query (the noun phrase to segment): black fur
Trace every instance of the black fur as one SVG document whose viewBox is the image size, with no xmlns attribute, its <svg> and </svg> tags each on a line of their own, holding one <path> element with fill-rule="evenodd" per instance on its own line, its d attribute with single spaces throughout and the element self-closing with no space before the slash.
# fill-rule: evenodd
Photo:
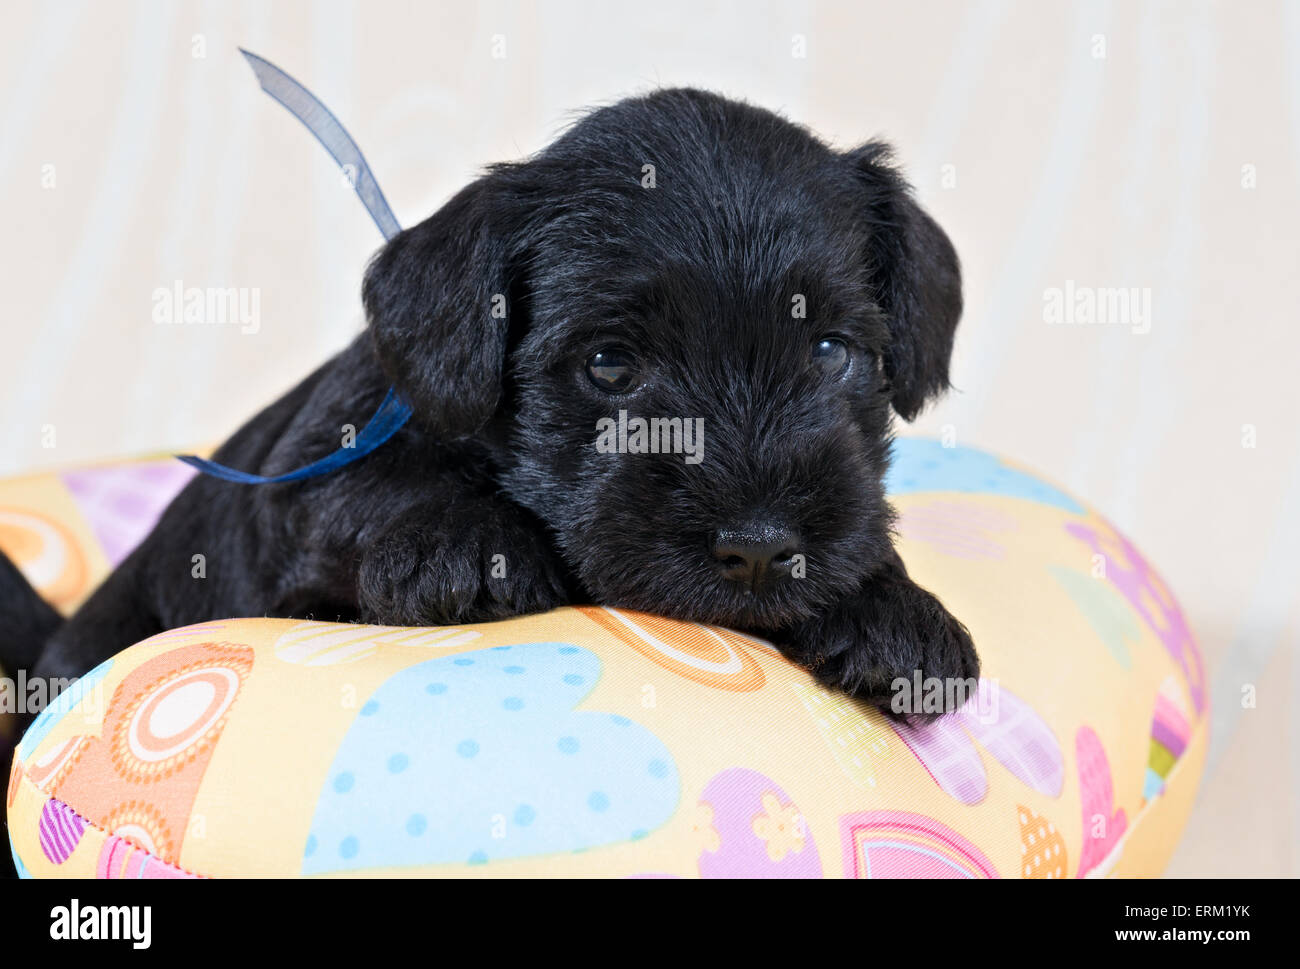
<svg viewBox="0 0 1300 969">
<path fill-rule="evenodd" d="M 170 627 L 220 617 L 263 614 L 408 624 L 480 622 L 582 601 L 618 605 L 757 632 L 833 686 L 878 702 L 895 676 L 973 677 L 979 665 L 965 628 L 912 581 L 891 546 L 891 512 L 883 492 L 893 409 L 908 420 L 947 385 L 947 368 L 961 305 L 959 262 L 946 236 L 918 206 L 878 142 L 842 154 L 770 112 L 695 90 L 666 90 L 594 111 L 533 159 L 493 167 L 426 221 L 397 235 L 375 258 L 364 279 L 368 332 L 237 432 L 215 455 L 222 463 L 268 475 L 288 471 L 338 447 L 343 424 L 361 425 L 392 381 L 415 406 L 416 419 L 377 452 L 337 473 L 295 484 L 243 486 L 199 476 L 175 499 L 153 532 L 76 614 L 50 637 L 36 667 L 37 675 L 75 675 L 138 639 Z M 709 548 L 716 531 L 740 527 L 786 526 L 806 557 L 806 575 L 755 587 L 727 579 Z M 704 419 L 705 460 L 689 465 L 680 454 L 598 454 L 596 423 L 625 409 L 633 416 Z M 635 352 L 646 379 L 632 393 L 611 397 L 588 382 L 583 363 L 610 343 Z M 810 364 L 811 347 L 828 334 L 849 345 L 853 359 L 843 379 L 830 379 Z M 206 557 L 206 579 L 191 577 L 196 554 Z M 797 294 L 806 299 L 806 318 L 791 313 Z M 644 165 L 654 165 L 655 187 L 643 186 Z M 6 600 L 28 594 L 0 582 Z"/>
</svg>

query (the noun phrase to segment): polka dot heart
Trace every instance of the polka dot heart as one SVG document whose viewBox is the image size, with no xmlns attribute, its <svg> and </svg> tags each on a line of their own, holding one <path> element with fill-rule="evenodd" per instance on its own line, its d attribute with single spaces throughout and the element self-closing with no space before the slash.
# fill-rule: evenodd
<svg viewBox="0 0 1300 969">
<path fill-rule="evenodd" d="M 664 824 L 678 807 L 680 784 L 672 755 L 653 734 L 626 717 L 575 708 L 593 689 L 601 674 L 601 663 L 591 651 L 562 643 L 543 642 L 492 648 L 425 661 L 396 673 L 365 701 L 336 755 L 318 800 L 301 868 L 311 874 L 415 864 L 489 864 L 494 860 L 577 850 L 637 838 Z"/>
</svg>

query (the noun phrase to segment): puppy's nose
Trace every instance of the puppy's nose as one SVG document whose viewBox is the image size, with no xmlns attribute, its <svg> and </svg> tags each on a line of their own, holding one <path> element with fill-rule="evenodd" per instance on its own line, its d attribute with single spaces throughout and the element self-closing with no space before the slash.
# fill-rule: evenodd
<svg viewBox="0 0 1300 969">
<path fill-rule="evenodd" d="M 799 550 L 799 535 L 792 529 L 779 523 L 763 523 L 739 528 L 723 528 L 714 533 L 710 548 L 713 558 L 719 563 L 721 574 L 730 580 L 752 587 L 788 575 L 791 570 L 794 556 Z"/>
</svg>

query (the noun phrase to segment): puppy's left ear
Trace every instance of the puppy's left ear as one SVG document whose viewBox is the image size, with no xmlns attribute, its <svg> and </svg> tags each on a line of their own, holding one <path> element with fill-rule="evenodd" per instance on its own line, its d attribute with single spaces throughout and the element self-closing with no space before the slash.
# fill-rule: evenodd
<svg viewBox="0 0 1300 969">
<path fill-rule="evenodd" d="M 372 259 L 363 281 L 363 300 L 376 354 L 387 376 L 414 407 L 419 420 L 441 437 L 452 439 L 472 435 L 491 418 L 500 401 L 509 322 L 507 294 L 515 232 L 511 225 L 517 214 L 499 191 L 499 175 L 489 173 L 466 187 L 424 222 L 400 232 Z"/>
<path fill-rule="evenodd" d="M 910 187 L 890 162 L 890 147 L 880 142 L 871 142 L 846 154 L 866 189 L 871 236 L 868 258 L 878 289 L 880 303 L 888 316 L 891 343 L 885 349 L 883 365 L 891 384 L 894 409 L 906 420 L 913 420 L 928 400 L 949 388 L 948 371 L 956 328 L 962 309 L 960 264 L 948 236 L 914 200 Z"/>
</svg>

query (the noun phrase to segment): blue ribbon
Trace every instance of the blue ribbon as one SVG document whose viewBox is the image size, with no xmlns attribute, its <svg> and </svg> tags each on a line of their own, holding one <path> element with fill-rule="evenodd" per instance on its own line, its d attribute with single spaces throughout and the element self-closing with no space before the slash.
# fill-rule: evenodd
<svg viewBox="0 0 1300 969">
<path fill-rule="evenodd" d="M 283 106 L 307 128 L 349 177 L 357 194 L 371 215 L 385 239 L 391 239 L 401 228 L 361 151 L 347 131 L 322 102 L 296 80 L 268 61 L 246 50 L 240 48 L 264 91 Z"/>
<path fill-rule="evenodd" d="M 379 408 L 357 435 L 350 447 L 341 447 L 325 457 L 299 469 L 276 476 L 262 476 L 241 471 L 192 455 L 177 455 L 178 459 L 211 476 L 236 483 L 249 484 L 277 483 L 300 480 L 325 474 L 342 467 L 375 450 L 384 443 L 405 424 L 412 414 L 412 408 L 399 398 L 394 388 L 389 389 Z"/>
<path fill-rule="evenodd" d="M 283 106 L 305 126 L 347 174 L 357 194 L 386 240 L 400 232 L 400 226 L 358 146 L 334 115 L 309 91 L 293 78 L 266 60 L 240 48 L 264 91 Z M 177 455 L 178 459 L 213 477 L 241 484 L 262 484 L 295 481 L 330 473 L 367 455 L 390 439 L 411 417 L 412 409 L 391 386 L 379 408 L 358 434 L 350 447 L 341 447 L 325 457 L 294 471 L 276 476 L 266 476 L 240 471 L 194 455 Z"/>
</svg>

